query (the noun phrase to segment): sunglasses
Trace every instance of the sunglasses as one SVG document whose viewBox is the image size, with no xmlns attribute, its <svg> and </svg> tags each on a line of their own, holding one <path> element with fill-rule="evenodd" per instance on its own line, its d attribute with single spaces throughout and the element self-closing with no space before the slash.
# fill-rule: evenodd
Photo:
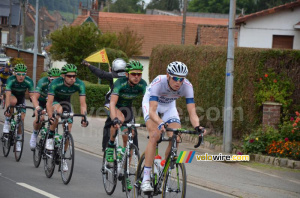
<svg viewBox="0 0 300 198">
<path fill-rule="evenodd" d="M 133 76 L 138 76 L 138 77 L 142 76 L 142 72 L 138 73 L 134 72 L 129 72 L 129 74 L 131 74 Z"/>
<path fill-rule="evenodd" d="M 16 73 L 17 76 L 26 76 L 26 73 Z"/>
<path fill-rule="evenodd" d="M 169 76 L 175 81 L 178 82 L 184 82 L 182 81 L 186 78 L 182 77 L 170 76 L 172 75 Z"/>
<path fill-rule="evenodd" d="M 71 78 L 76 78 L 76 75 L 65 75 L 66 77 Z"/>
</svg>

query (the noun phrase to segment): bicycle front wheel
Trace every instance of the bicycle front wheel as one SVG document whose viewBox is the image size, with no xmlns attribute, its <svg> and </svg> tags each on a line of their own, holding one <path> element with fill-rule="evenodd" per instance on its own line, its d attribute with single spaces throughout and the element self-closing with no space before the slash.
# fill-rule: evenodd
<svg viewBox="0 0 300 198">
<path fill-rule="evenodd" d="M 63 183 L 67 185 L 70 181 L 72 176 L 74 166 L 75 154 L 74 145 L 74 141 L 72 135 L 69 133 L 62 139 L 60 149 L 61 147 L 60 155 L 61 159 L 60 162 L 60 166 L 61 176 Z"/>
<path fill-rule="evenodd" d="M 106 152 L 104 152 L 103 160 L 102 165 L 101 171 L 102 175 L 103 184 L 106 192 L 108 195 L 112 195 L 113 194 L 117 184 L 117 164 L 116 157 L 114 161 L 115 162 L 107 162 L 106 159 Z"/>
<path fill-rule="evenodd" d="M 3 151 L 4 157 L 7 157 L 10 151 L 11 145 L 11 138 L 12 138 L 10 134 L 8 133 L 3 133 L 1 138 Z"/>
<path fill-rule="evenodd" d="M 172 169 L 169 162 L 166 168 L 167 168 L 167 170 L 164 175 L 163 186 L 162 193 L 162 197 L 176 197 L 185 198 L 186 192 L 186 172 L 185 165 L 181 163 L 176 163 Z"/>
<path fill-rule="evenodd" d="M 21 158 L 23 150 L 24 136 L 24 127 L 23 122 L 21 119 L 20 121 L 16 126 L 15 131 L 16 129 L 15 136 L 16 134 L 14 148 L 15 156 L 15 160 L 18 162 Z M 21 134 L 18 134 L 18 132 L 21 132 Z"/>
<path fill-rule="evenodd" d="M 41 161 L 42 153 L 44 149 L 44 140 L 41 136 L 40 130 L 37 135 L 36 143 L 37 142 L 35 149 L 33 151 L 33 159 L 34 165 L 37 169 L 39 166 Z"/>
<path fill-rule="evenodd" d="M 138 148 L 133 143 L 132 145 L 131 143 L 130 148 L 129 156 L 126 156 L 125 162 L 124 175 L 124 181 L 123 181 L 125 185 L 124 186 L 127 198 L 131 198 L 134 197 L 134 192 L 133 185 L 135 182 L 135 177 L 138 165 L 140 158 L 140 156 Z M 129 168 L 128 166 L 129 164 Z"/>
</svg>

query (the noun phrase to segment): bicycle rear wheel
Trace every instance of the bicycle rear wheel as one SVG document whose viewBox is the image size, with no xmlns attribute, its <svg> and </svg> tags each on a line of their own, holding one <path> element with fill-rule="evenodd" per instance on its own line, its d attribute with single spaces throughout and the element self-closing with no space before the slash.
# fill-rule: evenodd
<svg viewBox="0 0 300 198">
<path fill-rule="evenodd" d="M 61 159 L 60 161 L 60 165 L 61 177 L 64 184 L 68 184 L 70 181 L 72 176 L 74 165 L 75 154 L 74 145 L 74 141 L 72 135 L 69 133 L 62 139 L 60 149 L 61 147 L 60 154 Z"/>
<path fill-rule="evenodd" d="M 42 155 L 42 153 L 44 149 L 44 140 L 41 136 L 40 130 L 37 135 L 36 143 L 37 142 L 35 149 L 33 151 L 33 159 L 34 165 L 37 169 L 39 166 L 41 161 Z"/>
<path fill-rule="evenodd" d="M 114 162 L 110 163 L 106 161 L 106 153 L 104 152 L 103 160 L 102 165 L 102 166 L 101 170 L 103 183 L 105 190 L 108 195 L 112 195 L 113 194 L 117 184 L 117 162 L 115 159 Z M 116 160 L 116 157 L 115 158 Z"/>
<path fill-rule="evenodd" d="M 18 162 L 21 158 L 23 150 L 24 136 L 24 127 L 23 122 L 21 119 L 20 121 L 17 125 L 16 123 L 16 129 L 15 127 L 16 132 L 15 135 L 19 132 L 17 131 L 21 131 L 21 134 L 19 134 L 16 136 L 20 135 L 19 136 L 21 135 L 21 139 L 18 139 L 18 137 L 15 137 L 14 151 L 15 153 L 15 160 Z M 17 151 L 17 143 L 21 144 L 20 147 L 21 145 L 21 150 L 19 151 Z"/>
<path fill-rule="evenodd" d="M 140 161 L 140 156 L 138 148 L 133 144 L 131 144 L 130 147 L 130 157 L 126 156 L 124 172 L 124 186 L 127 198 L 133 198 L 134 196 L 134 192 L 133 185 L 135 182 L 135 177 L 138 165 L 139 159 Z M 130 190 L 127 181 L 127 179 L 130 181 L 132 187 Z M 128 175 L 127 171 L 128 159 L 129 161 L 129 173 Z"/>
<path fill-rule="evenodd" d="M 2 144 L 2 148 L 4 157 L 7 157 L 10 151 L 11 145 L 11 138 L 12 138 L 10 134 L 8 133 L 3 133 L 1 138 Z"/>
<path fill-rule="evenodd" d="M 163 188 L 162 193 L 162 197 L 178 197 L 185 198 L 186 192 L 186 172 L 185 165 L 181 163 L 176 163 L 173 168 L 170 167 L 170 163 L 169 162 L 166 168 L 168 168 L 164 175 Z"/>
</svg>

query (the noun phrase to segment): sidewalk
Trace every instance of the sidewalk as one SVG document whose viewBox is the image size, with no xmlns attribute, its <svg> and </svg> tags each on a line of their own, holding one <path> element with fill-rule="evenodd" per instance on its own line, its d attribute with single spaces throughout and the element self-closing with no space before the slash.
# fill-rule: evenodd
<svg viewBox="0 0 300 198">
<path fill-rule="evenodd" d="M 235 197 L 300 197 L 300 191 L 299 187 L 300 183 L 300 172 L 282 172 L 273 170 L 271 171 L 263 171 L 245 166 L 241 165 L 243 163 L 234 163 L 230 162 L 226 163 L 197 161 L 195 156 L 194 158 L 191 163 L 186 164 L 187 178 L 189 183 L 198 186 L 219 191 Z M 80 118 L 76 117 L 72 128 L 72 133 L 74 137 L 76 148 L 102 157 L 102 130 L 106 119 L 102 118 L 88 117 L 89 125 L 86 129 L 80 126 Z M 196 155 L 208 153 L 209 154 L 220 154 L 217 152 L 202 148 L 194 149 L 194 143 L 184 142 L 180 144 L 178 154 L 181 151 L 196 151 Z M 138 130 L 138 134 L 140 153 L 143 153 L 147 144 L 147 132 L 144 130 Z M 25 121 L 25 130 L 30 133 L 32 133 L 32 125 L 34 118 L 32 118 L 32 110 L 27 110 Z M 164 156 L 164 153 L 167 143 L 161 143 L 159 149 L 160 156 Z M 1 108 L 0 113 L 0 121 L 4 121 L 3 111 Z M 29 143 L 29 140 L 25 138 L 25 143 Z M 26 104 L 30 104 L 28 100 Z"/>
</svg>

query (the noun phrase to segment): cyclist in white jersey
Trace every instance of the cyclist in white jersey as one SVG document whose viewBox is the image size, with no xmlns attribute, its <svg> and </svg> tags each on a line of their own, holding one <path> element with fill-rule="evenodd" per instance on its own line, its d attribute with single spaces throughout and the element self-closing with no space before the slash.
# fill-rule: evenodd
<svg viewBox="0 0 300 198">
<path fill-rule="evenodd" d="M 188 73 L 187 67 L 183 62 L 176 61 L 169 64 L 167 68 L 167 75 L 160 75 L 155 78 L 147 88 L 142 104 L 143 112 L 146 125 L 149 132 L 149 139 L 145 154 L 145 160 L 144 175 L 141 187 L 143 192 L 149 192 L 153 191 L 153 187 L 151 186 L 150 179 L 151 168 L 153 163 L 157 141 L 159 141 L 161 134 L 164 130 L 164 124 L 168 124 L 168 127 L 173 128 L 181 128 L 180 120 L 176 106 L 176 100 L 183 96 L 186 98 L 186 103 L 191 123 L 197 132 L 204 128 L 200 126 L 199 116 L 197 116 L 195 107 L 193 85 L 185 78 Z M 167 150 L 166 148 L 165 157 L 166 158 L 171 148 L 171 143 L 170 141 Z M 161 119 L 158 114 L 162 114 Z M 173 134 L 168 133 L 168 137 Z"/>
</svg>

